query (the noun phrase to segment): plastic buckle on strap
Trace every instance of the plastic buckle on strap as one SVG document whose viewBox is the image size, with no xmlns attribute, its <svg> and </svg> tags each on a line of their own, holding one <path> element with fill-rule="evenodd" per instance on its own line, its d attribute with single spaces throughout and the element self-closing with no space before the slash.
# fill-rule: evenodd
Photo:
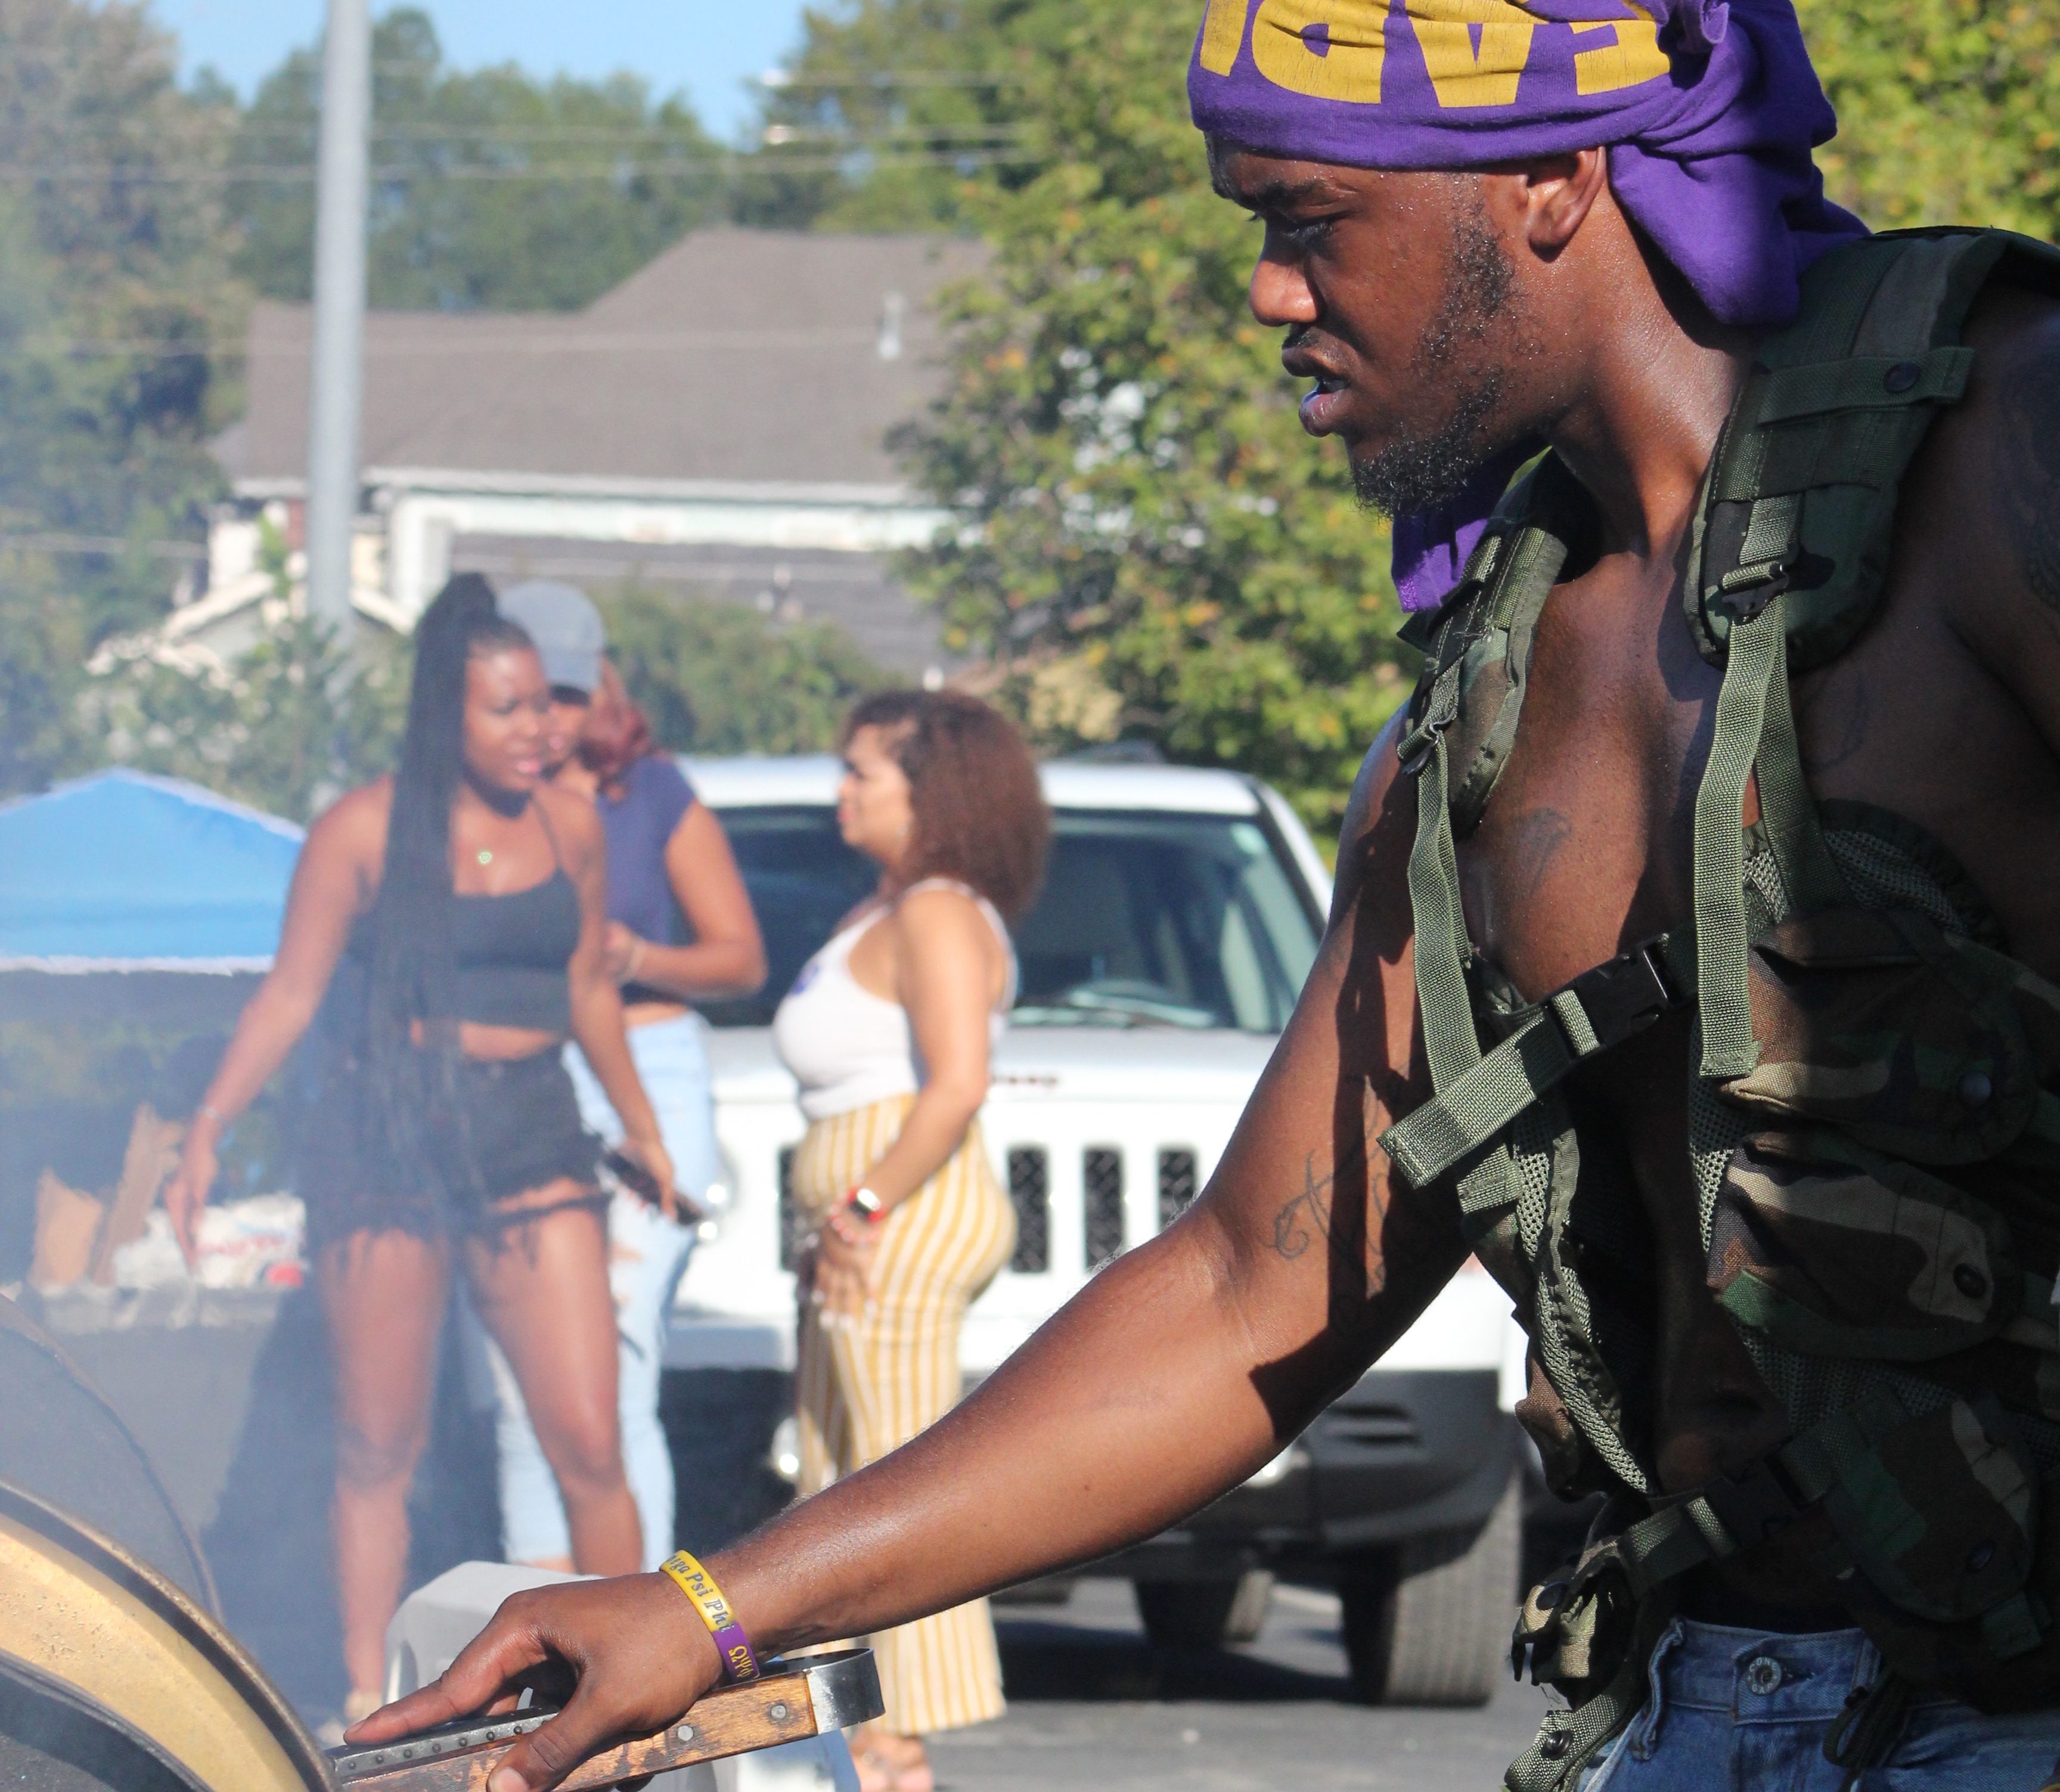
<svg viewBox="0 0 2060 1792">
<path fill-rule="evenodd" d="M 1760 1543 L 1773 1529 L 1799 1516 L 1803 1507 L 1777 1474 L 1771 1460 L 1762 1457 L 1735 1475 L 1720 1477 L 1700 1489 L 1700 1496 L 1742 1548 Z"/>
<path fill-rule="evenodd" d="M 1784 553 L 1775 559 L 1741 565 L 1723 577 L 1717 589 L 1725 601 L 1724 608 L 1735 626 L 1751 622 L 1790 587 L 1793 574 L 1792 556 Z"/>
<path fill-rule="evenodd" d="M 1413 779 L 1419 776 L 1427 763 L 1439 739 L 1453 718 L 1427 720 L 1409 732 L 1398 745 L 1400 772 L 1403 776 Z"/>
<path fill-rule="evenodd" d="M 1414 779 L 1428 762 L 1440 736 L 1458 718 L 1460 705 L 1460 683 L 1465 658 L 1463 650 L 1439 671 L 1431 682 L 1425 700 L 1423 717 L 1403 735 L 1396 748 L 1403 775 Z M 1441 634 L 1439 652 L 1445 651 Z"/>
<path fill-rule="evenodd" d="M 1555 1008 L 1560 996 L 1570 995 L 1577 1000 L 1595 1039 L 1588 1052 L 1608 1048 L 1653 1024 L 1667 1014 L 1687 1005 L 1692 997 L 1677 989 L 1669 980 L 1662 956 L 1667 936 L 1660 935 L 1641 941 L 1619 956 L 1578 976 L 1547 1001 Z M 1576 1056 L 1589 1055 L 1579 1048 L 1583 1042 L 1575 1041 Z"/>
</svg>

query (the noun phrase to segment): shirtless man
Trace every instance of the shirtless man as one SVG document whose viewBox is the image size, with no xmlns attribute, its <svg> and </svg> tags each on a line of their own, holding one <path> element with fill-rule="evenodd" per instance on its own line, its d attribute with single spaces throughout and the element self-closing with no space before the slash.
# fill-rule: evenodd
<svg viewBox="0 0 2060 1792">
<path fill-rule="evenodd" d="M 1585 495 L 1591 532 L 1538 621 L 1521 732 L 1483 819 L 1456 848 L 1467 931 L 1486 959 L 1534 998 L 1659 932 L 1693 933 L 1695 815 L 1724 675 L 1691 641 L 1681 597 L 1699 488 L 1760 340 L 1795 309 L 1795 269 L 1858 231 L 1822 200 L 1808 156 L 1830 122 L 1785 1 L 1711 0 L 1511 6 L 1216 2 L 1204 25 L 1192 86 L 1219 190 L 1264 225 L 1250 304 L 1284 339 L 1310 430 L 1343 441 L 1363 493 L 1402 517 L 1401 585 L 1455 579 L 1451 506 L 1463 513 L 1483 468 L 1546 442 Z M 1114 1263 L 948 1420 L 882 1463 L 796 1508 L 708 1564 L 761 1654 L 894 1626 L 1152 1535 L 1248 1476 L 1396 1341 L 1470 1252 L 1451 1175 L 1414 1187 L 1379 1141 L 1431 1097 L 1409 880 L 1418 792 L 1396 750 L 1410 720 L 1399 716 L 1369 750 L 1348 810 L 1326 942 L 1296 1012 L 1205 1195 L 1176 1226 Z M 1939 413 L 1903 483 L 1884 601 L 1854 645 L 1791 685 L 1804 770 L 1814 796 L 1892 809 L 1943 844 L 1991 907 L 2012 958 L 2060 980 L 2060 305 L 2000 285 L 1979 299 L 1965 333 L 1975 358 L 1963 400 Z M 1770 1535 L 1679 1578 L 1668 1676 L 1753 1664 L 1775 1724 L 1646 1721 L 1604 1770 L 1609 1789 L 1734 1784 L 2038 1787 L 2060 1755 L 2060 1671 L 1998 1718 L 1919 1686 L 1846 1772 L 1818 1752 L 1846 1698 L 1880 1678 L 1844 1579 Z M 1595 1175 L 1618 1174 L 1651 1234 L 1651 1511 L 1759 1461 L 1798 1429 L 1713 1295 L 1687 1139 L 1697 1019 L 1689 1004 L 1575 1070 L 1564 1089 Z M 441 1680 L 353 1733 L 372 1742 L 488 1704 L 524 1668 L 555 1656 L 578 1672 L 577 1695 L 495 1774 L 493 1792 L 542 1792 L 608 1736 L 661 1728 L 717 1681 L 722 1669 L 695 1607 L 663 1574 L 561 1588 L 514 1598 Z M 1498 57 L 1551 106 L 1527 114 L 1515 78 L 1491 87 Z M 1461 133 L 1507 96 L 1520 117 Z M 1327 39 L 1300 34 L 1303 15 L 1329 17 Z"/>
</svg>

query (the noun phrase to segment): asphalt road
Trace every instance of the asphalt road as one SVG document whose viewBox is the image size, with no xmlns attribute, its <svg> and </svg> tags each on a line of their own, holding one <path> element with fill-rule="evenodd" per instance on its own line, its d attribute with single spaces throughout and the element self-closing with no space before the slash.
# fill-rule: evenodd
<svg viewBox="0 0 2060 1792">
<path fill-rule="evenodd" d="M 1542 1693 L 1508 1682 L 1485 1710 L 1374 1709 L 1350 1702 L 1335 1597 L 1296 1588 L 1277 1588 L 1267 1629 L 1255 1645 L 1185 1654 L 1155 1651 L 1144 1639 L 1127 1582 L 1090 1580 L 1062 1607 L 1000 1607 L 996 1613 L 1011 1710 L 1000 1722 L 937 1739 L 933 1753 L 940 1788 L 956 1792 L 1273 1792 L 1280 1786 L 1376 1792 L 1495 1792 L 1507 1763 L 1530 1742 L 1544 1706 Z"/>
</svg>

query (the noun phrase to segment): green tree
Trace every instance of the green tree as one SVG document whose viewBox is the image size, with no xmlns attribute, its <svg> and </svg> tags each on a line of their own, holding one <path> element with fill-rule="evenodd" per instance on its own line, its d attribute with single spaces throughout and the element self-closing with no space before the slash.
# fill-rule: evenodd
<svg viewBox="0 0 2060 1792">
<path fill-rule="evenodd" d="M 1841 119 L 1838 136 L 1818 155 L 1831 195 L 1878 228 L 1956 222 L 2002 225 L 2050 240 L 2060 237 L 2060 9 L 2047 0 L 1799 0 L 1799 11 L 1811 53 Z"/>
<path fill-rule="evenodd" d="M 1040 165 L 1032 86 L 1035 50 L 1024 28 L 1033 6 L 1024 0 L 864 0 L 832 12 L 809 12 L 804 45 L 769 89 L 764 108 L 764 146 L 739 176 L 736 202 L 741 221 L 757 225 L 868 230 L 978 230 L 990 195 L 1020 189 Z"/>
<path fill-rule="evenodd" d="M 223 672 L 195 672 L 141 656 L 117 663 L 90 681 L 80 700 L 114 762 L 190 780 L 271 813 L 305 822 L 348 788 L 393 768 L 405 719 L 408 645 L 368 626 L 348 650 L 318 624 L 304 618 L 291 621 Z"/>
<path fill-rule="evenodd" d="M 220 378 L 212 347 L 238 329 L 242 297 L 227 275 L 228 239 L 218 178 L 230 114 L 218 94 L 182 93 L 175 82 L 174 48 L 141 6 L 66 0 L 9 0 L 0 13 L 0 534 L 40 550 L 0 561 L 0 576 L 16 614 L 32 599 L 76 609 L 90 641 L 160 613 L 172 580 L 146 545 L 170 536 L 198 540 L 206 502 L 220 485 L 206 441 L 233 413 L 234 394 Z M 82 553 L 81 538 L 116 550 Z"/>
<path fill-rule="evenodd" d="M 841 222 L 899 191 L 936 222 L 974 217 L 995 253 L 988 276 L 948 301 L 955 332 L 945 396 L 900 442 L 918 483 L 969 524 L 904 562 L 910 585 L 943 613 L 952 642 L 993 661 L 1001 693 L 1048 748 L 1120 736 L 1153 740 L 1178 760 L 1246 768 L 1274 780 L 1319 827 L 1334 827 L 1359 756 L 1403 694 L 1385 528 L 1356 506 L 1341 457 L 1303 434 L 1272 333 L 1258 328 L 1244 305 L 1256 229 L 1210 192 L 1202 143 L 1188 122 L 1183 86 L 1193 9 L 1135 7 L 1107 0 L 867 0 L 831 23 L 814 16 L 799 70 L 840 62 L 840 107 L 856 106 L 868 58 L 884 70 L 1006 71 L 1007 86 L 913 89 L 906 107 L 943 106 L 990 94 L 1023 158 L 913 188 L 886 169 L 824 200 L 819 216 Z"/>
<path fill-rule="evenodd" d="M 629 583 L 595 596 L 607 620 L 611 650 L 632 697 L 645 709 L 659 744 L 671 751 L 713 754 L 817 752 L 833 746 L 843 717 L 861 696 L 895 681 L 833 625 L 815 622 L 781 626 L 742 606 L 719 600 L 665 593 Z"/>
<path fill-rule="evenodd" d="M 216 178 L 232 114 L 219 94 L 178 90 L 172 46 L 138 5 L 64 0 L 7 0 L 0 9 L 0 795 L 30 789 L 95 761 L 98 747 L 74 713 L 86 655 L 100 640 L 152 621 L 163 611 L 174 573 L 150 545 L 169 537 L 197 543 L 220 478 L 206 443 L 231 414 L 235 396 L 211 349 L 238 328 L 242 295 L 226 273 L 229 240 Z"/>
<path fill-rule="evenodd" d="M 53 780 L 87 761 L 87 744 L 74 712 L 86 647 L 79 610 L 58 600 L 54 568 L 17 552 L 0 551 L 0 797 L 42 789 Z"/>
<path fill-rule="evenodd" d="M 199 784 L 270 812 L 305 822 L 345 789 L 394 768 L 405 720 L 409 654 L 406 641 L 371 625 L 361 628 L 347 644 L 328 627 L 305 617 L 290 620 L 228 668 L 194 667 L 162 653 L 145 635 L 107 644 L 73 700 L 106 759 Z M 282 609 L 292 601 L 286 541 L 267 525 L 262 535 L 261 559 Z"/>
<path fill-rule="evenodd" d="M 378 21 L 374 34 L 373 189 L 368 269 L 371 303 L 401 309 L 571 309 L 584 305 L 697 225 L 725 214 L 725 158 L 681 98 L 653 103 L 644 83 L 625 74 L 600 82 L 534 79 L 511 66 L 463 74 L 445 67 L 433 26 L 424 12 L 401 7 Z M 230 202 L 243 235 L 237 266 L 265 297 L 305 301 L 310 289 L 319 54 L 297 50 L 261 86 L 234 134 L 233 165 L 248 176 L 230 187 Z"/>
</svg>

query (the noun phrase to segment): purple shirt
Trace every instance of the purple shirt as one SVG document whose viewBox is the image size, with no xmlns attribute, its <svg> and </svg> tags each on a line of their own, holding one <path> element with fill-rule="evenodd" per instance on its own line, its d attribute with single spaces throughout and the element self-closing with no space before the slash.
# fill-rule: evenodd
<svg viewBox="0 0 2060 1792">
<path fill-rule="evenodd" d="M 605 835 L 609 917 L 657 944 L 680 944 L 679 912 L 665 864 L 666 850 L 681 822 L 697 800 L 692 788 L 670 756 L 654 754 L 635 761 L 624 775 L 622 795 L 615 798 L 602 793 L 596 797 Z"/>
</svg>

